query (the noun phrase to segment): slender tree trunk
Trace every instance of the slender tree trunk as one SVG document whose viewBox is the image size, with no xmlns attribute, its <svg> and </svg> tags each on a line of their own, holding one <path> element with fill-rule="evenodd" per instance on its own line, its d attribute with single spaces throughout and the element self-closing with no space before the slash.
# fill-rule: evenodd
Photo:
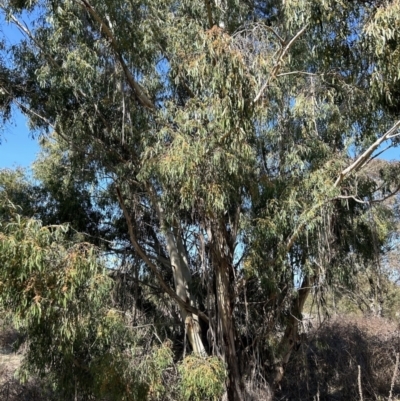
<svg viewBox="0 0 400 401">
<path fill-rule="evenodd" d="M 220 265 L 216 266 L 216 281 L 218 316 L 220 320 L 220 326 L 222 331 L 223 347 L 223 352 L 228 369 L 227 393 L 228 401 L 239 401 L 243 399 L 241 386 L 242 380 L 239 369 L 239 365 L 237 357 L 236 346 L 236 329 L 234 323 L 232 301 L 231 302 L 232 293 L 229 279 L 231 266 L 221 261 Z"/>
<path fill-rule="evenodd" d="M 307 275 L 303 281 L 297 296 L 293 301 L 284 334 L 278 347 L 279 358 L 275 365 L 275 370 L 272 382 L 272 390 L 274 393 L 282 380 L 284 375 L 286 366 L 289 360 L 294 347 L 298 340 L 298 333 L 299 323 L 302 319 L 302 313 L 305 302 L 311 290 L 311 280 Z"/>
<path fill-rule="evenodd" d="M 243 401 L 243 381 L 240 372 L 236 346 L 236 330 L 233 312 L 234 303 L 233 272 L 233 252 L 228 245 L 226 238 L 227 233 L 222 223 L 217 227 L 217 232 L 213 233 L 211 241 L 213 255 L 212 260 L 215 271 L 217 308 L 219 321 L 218 326 L 221 332 L 220 337 L 222 340 L 222 351 L 228 370 L 228 376 L 226 384 L 227 397 L 228 401 Z"/>
</svg>

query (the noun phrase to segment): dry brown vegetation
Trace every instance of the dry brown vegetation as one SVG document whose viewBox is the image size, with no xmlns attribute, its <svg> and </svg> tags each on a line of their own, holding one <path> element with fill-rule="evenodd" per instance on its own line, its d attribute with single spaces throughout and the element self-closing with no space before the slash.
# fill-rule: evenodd
<svg viewBox="0 0 400 401">
<path fill-rule="evenodd" d="M 320 325 L 320 329 L 314 329 L 308 333 L 308 337 L 290 361 L 280 394 L 281 400 L 313 401 L 356 400 L 388 400 L 393 381 L 392 401 L 400 396 L 400 389 L 399 372 L 397 371 L 393 382 L 396 362 L 396 354 L 400 352 L 400 340 L 399 325 L 386 319 L 375 317 L 338 316 Z M 359 383 L 360 379 L 362 393 L 360 396 Z"/>
</svg>

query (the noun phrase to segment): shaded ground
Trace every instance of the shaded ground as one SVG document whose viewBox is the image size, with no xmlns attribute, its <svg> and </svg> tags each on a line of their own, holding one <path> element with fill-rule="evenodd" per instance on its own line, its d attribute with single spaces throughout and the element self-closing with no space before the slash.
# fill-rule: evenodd
<svg viewBox="0 0 400 401">
<path fill-rule="evenodd" d="M 24 384 L 20 383 L 14 376 L 16 370 L 20 367 L 23 356 L 20 352 L 18 353 L 14 352 L 14 345 L 19 337 L 17 331 L 9 328 L 4 328 L 0 321 L 0 401 L 52 401 L 50 394 L 44 390 L 40 384 L 34 380 L 32 380 Z"/>
<path fill-rule="evenodd" d="M 3 384 L 10 376 L 11 378 L 18 367 L 19 367 L 22 359 L 22 355 L 17 353 L 13 352 L 13 344 L 18 340 L 18 334 L 15 330 L 11 329 L 2 329 L 0 324 L 0 384 Z"/>
</svg>

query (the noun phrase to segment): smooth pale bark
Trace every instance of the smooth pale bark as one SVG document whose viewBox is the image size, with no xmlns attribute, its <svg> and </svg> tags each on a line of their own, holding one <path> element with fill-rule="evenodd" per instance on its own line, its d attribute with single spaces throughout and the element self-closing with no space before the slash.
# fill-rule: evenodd
<svg viewBox="0 0 400 401">
<path fill-rule="evenodd" d="M 200 334 L 199 318 L 200 314 L 204 321 L 208 321 L 208 317 L 203 313 L 197 310 L 191 304 L 191 298 L 189 290 L 189 284 L 192 277 L 184 256 L 179 254 L 173 233 L 169 230 L 165 229 L 166 240 L 175 282 L 176 292 L 173 291 L 164 281 L 156 266 L 139 244 L 136 238 L 134 226 L 128 211 L 124 203 L 120 189 L 117 186 L 117 193 L 118 199 L 126 220 L 132 245 L 138 254 L 154 273 L 164 291 L 177 301 L 180 308 L 182 319 L 186 326 L 186 330 L 189 340 L 194 352 L 199 355 L 206 355 L 205 348 L 202 342 Z M 163 222 L 163 212 L 158 203 L 155 203 L 159 217 L 161 222 Z M 150 192 L 154 201 L 154 192 Z"/>
<path fill-rule="evenodd" d="M 400 123 L 399 119 L 388 131 L 379 138 L 363 153 L 349 166 L 341 172 L 334 185 L 336 188 L 343 181 L 346 176 L 359 169 L 366 165 L 371 158 L 373 153 L 381 144 L 387 140 L 395 137 L 399 135 Z"/>
<path fill-rule="evenodd" d="M 177 226 L 172 230 L 166 223 L 164 211 L 160 203 L 156 192 L 152 186 L 148 184 L 147 189 L 158 216 L 166 241 L 167 250 L 169 255 L 172 268 L 176 294 L 183 302 L 179 302 L 180 311 L 182 319 L 185 325 L 185 329 L 192 349 L 195 354 L 203 356 L 207 355 L 200 333 L 199 317 L 197 314 L 190 312 L 186 306 L 194 306 L 194 300 L 190 291 L 190 284 L 192 276 L 187 262 L 186 251 L 184 246 Z"/>
<path fill-rule="evenodd" d="M 191 273 L 188 266 L 183 245 L 176 229 L 176 236 L 171 231 L 167 230 L 165 234 L 168 253 L 169 253 L 172 267 L 176 294 L 189 305 L 193 304 L 193 300 L 189 288 L 191 280 Z M 197 315 L 188 312 L 186 308 L 180 305 L 180 310 L 182 319 L 185 323 L 186 332 L 191 346 L 194 353 L 198 355 L 205 356 L 206 354 L 205 348 L 201 338 L 200 331 L 199 319 Z"/>
</svg>

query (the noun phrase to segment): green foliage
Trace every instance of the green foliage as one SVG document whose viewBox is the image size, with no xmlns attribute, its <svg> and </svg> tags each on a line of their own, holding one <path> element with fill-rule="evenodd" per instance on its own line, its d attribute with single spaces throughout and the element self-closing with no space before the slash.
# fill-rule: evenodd
<svg viewBox="0 0 400 401">
<path fill-rule="evenodd" d="M 104 245 L 99 239 L 102 235 L 100 224 L 103 210 L 98 206 L 99 202 L 94 201 L 94 196 L 100 199 L 101 193 L 94 193 L 94 188 L 97 183 L 96 168 L 89 163 L 84 163 L 73 155 L 62 140 L 56 141 L 53 137 L 42 139 L 41 144 L 42 149 L 33 166 L 34 177 L 41 184 L 36 188 L 42 204 L 38 205 L 38 214 L 45 225 L 68 223 L 75 231 L 85 235 L 87 240 L 99 246 Z M 89 187 L 88 182 L 92 183 Z"/>
<path fill-rule="evenodd" d="M 271 367 L 283 362 L 293 348 L 305 293 L 321 293 L 324 286 L 354 287 L 354 276 L 367 271 L 373 262 L 384 257 L 397 229 L 393 204 L 387 201 L 400 190 L 399 163 L 379 163 L 369 153 L 355 169 L 346 169 L 398 120 L 399 1 L 374 1 L 288 0 L 283 2 L 120 0 L 41 0 L 34 2 L 2 1 L 0 6 L 7 18 L 15 23 L 33 8 L 34 23 L 23 41 L 0 52 L 0 111 L 6 120 L 15 104 L 28 116 L 31 128 L 41 132 L 43 150 L 34 167 L 36 186 L 26 183 L 21 172 L 0 174 L 0 196 L 22 206 L 21 216 L 3 206 L 1 261 L 4 265 L 3 304 L 15 313 L 30 340 L 29 367 L 61 381 L 70 394 L 76 384 L 95 394 L 129 400 L 133 397 L 173 398 L 177 388 L 164 388 L 167 375 L 175 385 L 178 379 L 168 369 L 182 357 L 182 339 L 194 326 L 185 326 L 188 313 L 202 315 L 200 333 L 206 350 L 222 357 L 226 366 L 215 359 L 189 357 L 179 362 L 182 394 L 185 399 L 216 398 L 223 391 L 226 367 L 229 398 L 245 383 L 231 387 L 256 373 L 266 382 L 271 381 Z M 134 335 L 131 327 L 151 327 L 163 343 L 173 344 L 154 349 L 153 341 L 146 343 L 146 330 Z M 111 283 L 103 268 L 112 266 L 116 284 L 111 293 Z M 397 145 L 396 130 L 386 145 Z M 150 354 L 142 365 L 140 348 Z"/>
<path fill-rule="evenodd" d="M 0 277 L 0 308 L 6 311 L 29 345 L 20 374 L 25 379 L 31 374 L 46 377 L 46 381 L 54 386 L 60 396 L 67 397 L 73 394 L 106 396 L 116 400 L 158 399 L 165 391 L 162 381 L 163 372 L 172 364 L 172 354 L 169 346 L 154 348 L 153 352 L 144 357 L 141 351 L 135 350 L 137 342 L 133 332 L 128 329 L 120 311 L 111 308 L 109 295 L 112 287 L 112 281 L 106 273 L 98 249 L 87 243 L 72 243 L 67 235 L 69 226 L 43 226 L 39 221 L 25 218 L 15 213 L 13 206 L 9 204 L 9 214 L 13 218 L 0 223 L 0 261 L 3 266 Z"/>
<path fill-rule="evenodd" d="M 171 342 L 167 341 L 159 347 L 154 347 L 152 351 L 147 356 L 141 365 L 142 374 L 146 381 L 149 400 L 159 400 L 168 395 L 174 394 L 173 382 L 172 382 L 171 378 L 164 377 L 166 370 L 173 368 L 173 355 L 171 347 Z"/>
<path fill-rule="evenodd" d="M 157 400 L 162 399 L 167 392 L 174 392 L 166 384 L 163 376 L 166 370 L 173 365 L 171 349 L 170 344 L 166 343 L 154 348 L 146 355 L 133 349 L 127 349 L 121 352 L 116 349 L 114 344 L 109 353 L 99 355 L 92 361 L 92 370 L 95 377 L 95 394 L 102 397 L 106 396 L 113 400 Z"/>
<path fill-rule="evenodd" d="M 0 169 L 0 218 L 5 220 L 11 217 L 9 214 L 10 210 L 9 202 L 20 207 L 20 212 L 23 211 L 26 216 L 32 217 L 37 212 L 38 200 L 37 192 L 35 186 L 28 181 L 26 175 L 26 171 L 20 168 L 14 170 L 6 169 Z"/>
<path fill-rule="evenodd" d="M 400 102 L 400 75 L 397 66 L 400 60 L 400 38 L 399 34 L 400 20 L 400 2 L 396 0 L 387 3 L 386 6 L 378 8 L 364 29 L 369 40 L 368 43 L 374 53 L 374 60 L 377 66 L 373 74 L 373 82 L 375 91 L 378 92 L 379 99 L 389 111 L 398 114 Z"/>
<path fill-rule="evenodd" d="M 66 384 L 72 377 L 84 379 L 77 374 L 85 372 L 82 356 L 76 353 L 82 345 L 96 339 L 96 329 L 102 319 L 105 298 L 111 287 L 110 279 L 105 275 L 97 250 L 87 243 L 71 243 L 67 239 L 68 226 L 44 227 L 38 220 L 24 218 L 11 210 L 12 220 L 1 220 L 1 236 L 0 255 L 2 267 L 0 282 L 0 298 L 2 307 L 10 313 L 16 327 L 21 329 L 30 345 L 25 365 L 40 375 L 48 374 L 48 367 L 52 367 L 51 375 L 56 382 Z"/>
<path fill-rule="evenodd" d="M 206 400 L 217 400 L 222 396 L 224 389 L 224 382 L 226 378 L 226 369 L 222 361 L 216 357 L 202 358 L 192 354 L 184 358 L 182 362 L 179 364 L 178 369 L 181 376 L 181 393 L 183 400 L 187 401 Z"/>
</svg>

